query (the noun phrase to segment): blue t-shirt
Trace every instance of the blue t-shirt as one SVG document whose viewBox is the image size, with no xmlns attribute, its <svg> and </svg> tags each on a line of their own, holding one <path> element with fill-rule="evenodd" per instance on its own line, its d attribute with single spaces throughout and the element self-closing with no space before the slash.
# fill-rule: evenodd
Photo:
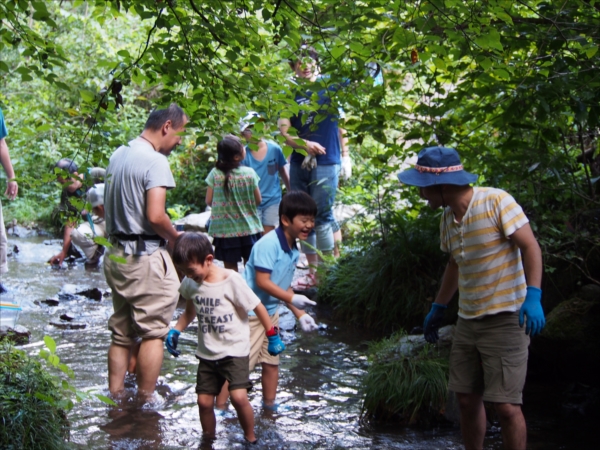
<svg viewBox="0 0 600 450">
<path fill-rule="evenodd" d="M 8 134 L 4 119 L 3 113 L 1 109 L 0 110 L 0 139 L 1 139 L 5 138 Z"/>
<path fill-rule="evenodd" d="M 244 277 L 248 285 L 260 299 L 270 315 L 276 314 L 280 300 L 271 296 L 256 285 L 256 272 L 269 273 L 271 281 L 284 290 L 286 290 L 291 286 L 297 262 L 299 258 L 299 252 L 296 247 L 290 248 L 282 227 L 278 227 L 268 233 L 255 243 L 252 249 L 250 257 L 246 265 L 244 273 Z M 249 315 L 253 314 L 252 310 Z"/>
<path fill-rule="evenodd" d="M 327 165 L 340 164 L 341 160 L 341 146 L 339 137 L 338 116 L 327 111 L 331 101 L 330 95 L 341 87 L 339 85 L 333 85 L 318 91 L 318 104 L 323 107 L 316 111 L 301 111 L 299 115 L 294 116 L 290 118 L 291 126 L 295 128 L 298 132 L 298 137 L 319 143 L 326 149 L 326 154 L 316 156 L 317 165 Z M 303 105 L 310 103 L 312 92 L 308 91 L 304 93 L 297 93 L 295 99 L 298 104 Z M 301 164 L 305 157 L 304 155 L 298 152 L 294 151 L 291 156 L 291 162 Z M 319 117 L 319 121 L 316 125 L 314 130 L 310 130 L 318 114 L 325 115 L 325 117 Z"/>
<path fill-rule="evenodd" d="M 259 184 L 259 188 L 262 197 L 262 201 L 259 207 L 263 208 L 280 203 L 282 196 L 279 178 L 279 169 L 287 164 L 287 161 L 280 146 L 274 142 L 265 140 L 267 147 L 267 151 L 263 160 L 259 161 L 252 156 L 252 150 L 246 145 L 246 156 L 241 164 L 254 169 L 260 178 Z"/>
</svg>

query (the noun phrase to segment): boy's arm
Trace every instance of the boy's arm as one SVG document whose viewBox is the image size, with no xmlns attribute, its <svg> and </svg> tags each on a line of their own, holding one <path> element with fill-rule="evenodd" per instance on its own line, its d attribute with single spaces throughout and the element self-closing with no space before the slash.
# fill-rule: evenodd
<svg viewBox="0 0 600 450">
<path fill-rule="evenodd" d="M 259 288 L 268 294 L 274 297 L 287 303 L 287 304 L 291 304 L 294 295 L 293 291 L 287 291 L 283 289 L 276 284 L 271 280 L 271 274 L 266 272 L 261 272 L 257 270 L 256 273 L 256 283 Z"/>
<path fill-rule="evenodd" d="M 261 303 L 253 310 L 259 320 L 263 326 L 266 332 L 271 331 L 274 327 L 272 323 L 269 315 L 266 309 L 262 303 Z"/>
<path fill-rule="evenodd" d="M 187 298 L 186 308 L 183 314 L 179 318 L 174 328 L 170 329 L 165 339 L 165 344 L 168 352 L 175 357 L 179 356 L 181 352 L 177 348 L 179 335 L 193 320 L 196 314 L 195 308 L 192 300 Z"/>
<path fill-rule="evenodd" d="M 303 295 L 293 293 L 293 291 L 287 291 L 279 287 L 279 286 L 272 282 L 270 273 L 262 272 L 256 270 L 256 283 L 259 288 L 268 294 L 282 301 L 286 302 L 286 306 L 292 305 L 300 309 L 304 308 L 307 306 L 316 305 L 316 302 L 312 301 Z"/>
<path fill-rule="evenodd" d="M 185 330 L 189 324 L 193 321 L 196 316 L 196 310 L 192 299 L 187 299 L 186 304 L 186 308 L 183 314 L 179 318 L 174 328 L 179 331 Z"/>
<path fill-rule="evenodd" d="M 279 329 L 274 327 L 271 321 L 267 311 L 263 304 L 259 303 L 254 310 L 255 313 L 261 323 L 265 329 L 265 331 L 268 341 L 268 353 L 273 356 L 275 356 L 279 354 L 285 350 L 285 345 L 281 339 L 279 335 Z"/>
</svg>

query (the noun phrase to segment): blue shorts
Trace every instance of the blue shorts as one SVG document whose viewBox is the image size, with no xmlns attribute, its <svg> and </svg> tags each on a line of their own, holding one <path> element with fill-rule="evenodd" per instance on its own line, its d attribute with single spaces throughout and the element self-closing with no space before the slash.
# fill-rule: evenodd
<svg viewBox="0 0 600 450">
<path fill-rule="evenodd" d="M 277 227 L 279 224 L 279 201 L 278 203 L 265 207 L 257 207 L 259 217 L 263 226 L 270 226 Z"/>
<path fill-rule="evenodd" d="M 239 237 L 219 238 L 213 238 L 213 245 L 215 249 L 215 258 L 218 260 L 229 263 L 236 263 L 243 259 L 245 263 L 249 259 L 253 245 L 262 237 L 262 233 L 258 233 L 253 235 Z"/>
</svg>

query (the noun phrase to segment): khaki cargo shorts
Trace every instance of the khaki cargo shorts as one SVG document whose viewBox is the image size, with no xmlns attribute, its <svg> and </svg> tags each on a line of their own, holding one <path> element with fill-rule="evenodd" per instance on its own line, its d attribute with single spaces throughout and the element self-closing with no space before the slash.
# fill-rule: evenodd
<svg viewBox="0 0 600 450">
<path fill-rule="evenodd" d="M 104 270 L 107 282 L 112 290 L 114 313 L 109 319 L 108 326 L 112 333 L 111 337 L 114 344 L 128 346 L 143 339 L 164 338 L 168 332 L 170 323 L 178 301 L 180 282 L 170 256 L 165 248 L 160 248 L 150 255 L 137 256 L 124 254 L 123 249 L 116 245 L 109 250 L 109 255 L 115 255 L 126 259 L 127 263 L 119 263 L 112 260 L 106 255 L 104 261 Z"/>
<path fill-rule="evenodd" d="M 508 312 L 468 320 L 459 318 L 454 331 L 454 336 L 450 359 L 450 376 L 448 388 L 457 393 L 473 393 L 482 395 L 485 402 L 522 404 L 522 391 L 526 380 L 529 338 L 525 333 L 525 328 L 519 327 L 519 312 Z"/>
<path fill-rule="evenodd" d="M 251 345 L 249 361 L 249 367 L 250 371 L 254 370 L 255 366 L 260 363 L 264 363 L 274 365 L 279 365 L 279 355 L 273 356 L 268 353 L 268 339 L 266 335 L 265 330 L 258 318 L 255 315 L 249 316 L 250 336 L 250 345 Z M 279 315 L 277 311 L 275 314 L 270 317 L 272 324 L 277 327 L 279 322 Z"/>
</svg>

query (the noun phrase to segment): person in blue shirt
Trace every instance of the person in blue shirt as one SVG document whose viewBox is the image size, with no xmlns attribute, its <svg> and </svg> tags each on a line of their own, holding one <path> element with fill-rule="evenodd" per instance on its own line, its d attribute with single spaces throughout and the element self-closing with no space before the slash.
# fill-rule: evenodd
<svg viewBox="0 0 600 450">
<path fill-rule="evenodd" d="M 318 328 L 313 318 L 304 311 L 308 306 L 317 304 L 305 296 L 292 292 L 291 285 L 299 255 L 296 245 L 296 239 L 305 240 L 314 227 L 317 205 L 307 193 L 300 191 L 290 191 L 283 196 L 279 209 L 280 223 L 278 228 L 268 233 L 255 244 L 245 268 L 244 277 L 248 285 L 258 297 L 266 309 L 274 326 L 278 326 L 279 320 L 278 308 L 281 300 L 290 309 L 299 320 L 300 326 L 304 332 L 314 331 Z M 255 315 L 249 312 L 250 332 L 250 370 L 260 363 L 262 367 L 262 376 L 263 406 L 267 409 L 276 409 L 275 401 L 278 382 L 279 357 L 268 354 L 268 342 L 260 331 L 260 323 Z M 227 398 L 225 387 L 217 399 L 217 407 L 223 408 Z"/>
<path fill-rule="evenodd" d="M 311 233 L 307 241 L 310 247 L 303 246 L 303 250 L 312 267 L 318 265 L 318 256 L 314 248 L 328 255 L 334 250 L 334 239 L 332 225 L 335 221 L 332 210 L 336 195 L 342 160 L 343 153 L 342 142 L 342 132 L 338 124 L 338 112 L 331 109 L 331 96 L 340 86 L 335 85 L 325 86 L 316 93 L 320 110 L 308 112 L 304 111 L 288 119 L 280 117 L 278 124 L 281 133 L 286 139 L 285 143 L 294 149 L 290 161 L 290 182 L 292 190 L 301 190 L 308 193 L 317 204 L 317 214 L 315 218 L 315 233 Z M 290 61 L 290 66 L 294 71 L 297 81 L 314 85 L 318 83 L 318 55 L 314 49 L 303 47 L 304 56 L 302 60 Z M 295 96 L 295 101 L 300 105 L 310 104 L 313 93 L 310 89 L 299 89 Z M 302 284 L 307 288 L 316 283 L 311 273 L 312 280 L 307 280 Z M 297 138 L 289 133 L 292 126 L 297 131 Z M 295 150 L 303 150 L 309 155 L 306 156 Z M 298 138 L 304 141 L 303 145 L 297 142 Z"/>
<path fill-rule="evenodd" d="M 290 182 L 286 167 L 287 161 L 280 146 L 272 141 L 253 137 L 253 121 L 262 120 L 259 114 L 251 111 L 240 123 L 240 132 L 247 143 L 256 145 L 259 149 L 253 150 L 250 146 L 246 145 L 246 155 L 241 164 L 255 170 L 259 177 L 259 189 L 263 200 L 257 209 L 265 234 L 274 229 L 279 222 L 279 206 L 282 196 L 280 180 L 284 182 L 287 191 L 290 191 Z"/>
</svg>

